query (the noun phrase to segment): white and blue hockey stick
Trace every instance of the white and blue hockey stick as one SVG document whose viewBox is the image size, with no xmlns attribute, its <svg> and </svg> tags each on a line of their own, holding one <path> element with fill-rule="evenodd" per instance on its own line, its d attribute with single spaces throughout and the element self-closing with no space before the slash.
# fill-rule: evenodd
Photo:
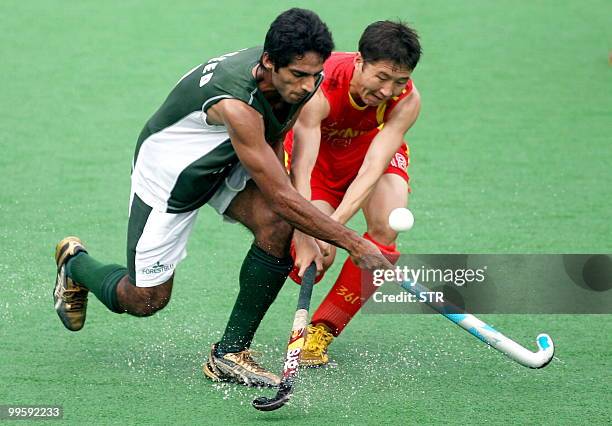
<svg viewBox="0 0 612 426">
<path fill-rule="evenodd" d="M 463 312 L 459 313 L 459 309 L 453 306 L 441 306 L 429 302 L 430 298 L 426 296 L 431 291 L 417 282 L 404 281 L 400 283 L 401 287 L 416 296 L 417 300 L 425 300 L 427 304 L 448 319 L 485 343 L 497 350 L 503 353 L 511 359 L 524 366 L 535 369 L 544 367 L 549 364 L 554 355 L 554 343 L 549 335 L 543 333 L 538 335 L 536 339 L 536 343 L 539 349 L 536 353 L 529 350 L 505 336 L 501 333 L 471 314 Z M 423 298 L 419 297 L 421 293 L 425 293 Z"/>
</svg>

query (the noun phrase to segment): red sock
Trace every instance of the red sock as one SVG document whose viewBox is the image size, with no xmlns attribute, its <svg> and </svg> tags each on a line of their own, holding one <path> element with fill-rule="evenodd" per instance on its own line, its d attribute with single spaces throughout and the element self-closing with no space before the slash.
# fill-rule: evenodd
<svg viewBox="0 0 612 426">
<path fill-rule="evenodd" d="M 349 257 L 345 262 L 343 267 L 334 285 L 314 314 L 311 321 L 314 324 L 322 323 L 329 327 L 334 336 L 338 336 L 361 307 L 372 295 L 377 287 L 372 284 L 362 286 L 361 269 L 356 266 Z M 391 262 L 395 264 L 399 257 L 400 253 L 396 251 L 396 245 L 394 244 L 388 246 L 378 243 L 365 233 L 364 238 L 374 243 L 389 260 Z"/>
</svg>

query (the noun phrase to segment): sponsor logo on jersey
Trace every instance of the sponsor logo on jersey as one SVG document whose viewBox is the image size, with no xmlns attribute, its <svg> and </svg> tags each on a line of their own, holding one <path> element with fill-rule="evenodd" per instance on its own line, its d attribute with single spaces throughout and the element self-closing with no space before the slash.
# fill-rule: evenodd
<svg viewBox="0 0 612 426">
<path fill-rule="evenodd" d="M 391 166 L 399 168 L 403 170 L 407 170 L 407 166 L 408 166 L 407 160 L 405 156 L 399 153 L 396 153 L 394 157 L 391 161 Z"/>
<path fill-rule="evenodd" d="M 339 129 L 325 126 L 322 126 L 321 129 L 322 133 L 329 139 L 339 138 L 348 139 L 360 136 L 369 132 L 369 130 L 357 130 L 350 128 Z"/>
<path fill-rule="evenodd" d="M 160 273 L 169 271 L 173 269 L 174 268 L 174 264 L 167 264 L 169 265 L 161 264 L 158 260 L 156 263 L 148 267 L 143 268 L 142 272 L 146 275 L 160 274 Z"/>
</svg>

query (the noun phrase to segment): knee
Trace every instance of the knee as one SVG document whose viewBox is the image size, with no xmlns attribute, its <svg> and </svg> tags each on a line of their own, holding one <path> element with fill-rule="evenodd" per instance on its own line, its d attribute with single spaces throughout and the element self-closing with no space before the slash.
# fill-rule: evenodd
<svg viewBox="0 0 612 426">
<path fill-rule="evenodd" d="M 386 222 L 380 221 L 375 222 L 370 224 L 368 228 L 368 233 L 372 239 L 381 244 L 385 245 L 389 245 L 394 244 L 397 238 L 398 233 L 391 228 Z"/>
<path fill-rule="evenodd" d="M 289 249 L 293 231 L 293 227 L 287 222 L 275 213 L 270 211 L 260 217 L 256 227 L 253 231 L 255 238 L 259 245 L 268 249 L 273 254 L 279 257 L 285 256 L 289 253 Z"/>
<path fill-rule="evenodd" d="M 135 316 L 142 317 L 147 317 L 152 315 L 164 308 L 169 302 L 171 294 L 171 290 L 162 285 L 148 288 L 140 288 L 140 293 L 138 299 L 138 303 L 132 305 L 129 313 Z"/>
</svg>

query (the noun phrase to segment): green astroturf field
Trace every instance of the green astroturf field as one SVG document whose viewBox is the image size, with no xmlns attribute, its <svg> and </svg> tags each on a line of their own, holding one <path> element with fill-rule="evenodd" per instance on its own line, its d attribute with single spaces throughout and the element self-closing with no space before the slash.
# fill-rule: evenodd
<svg viewBox="0 0 612 426">
<path fill-rule="evenodd" d="M 177 80 L 188 70 L 209 57 L 261 43 L 270 21 L 286 7 L 307 3 L 288 2 L 212 1 L 145 2 L 132 0 L 112 1 L 3 0 L 0 5 L 0 144 L 0 248 L 0 404 L 59 404 L 64 406 L 64 421 L 74 424 L 186 424 L 372 424 L 451 423 L 605 424 L 612 421 L 612 328 L 610 315 L 486 315 L 482 318 L 532 350 L 537 333 L 548 332 L 557 344 L 556 358 L 545 370 L 530 370 L 516 364 L 436 315 L 359 315 L 330 349 L 337 367 L 304 372 L 291 404 L 273 413 L 259 413 L 250 407 L 251 398 L 272 392 L 211 383 L 199 372 L 211 343 L 220 337 L 236 294 L 239 266 L 251 241 L 246 230 L 225 223 L 205 206 L 189 244 L 189 256 L 179 267 L 171 304 L 153 317 L 142 319 L 111 314 L 91 295 L 86 328 L 75 334 L 64 329 L 53 308 L 54 244 L 65 235 L 80 235 L 93 255 L 103 261 L 124 263 L 130 166 L 137 134 Z M 413 76 L 423 100 L 421 117 L 410 132 L 412 191 L 409 204 L 416 217 L 415 229 L 399 238 L 402 253 L 612 253 L 612 68 L 607 59 L 612 46 L 612 1 L 390 1 L 307 2 L 331 27 L 338 50 L 354 50 L 361 32 L 372 20 L 402 18 L 419 30 L 425 54 Z M 288 282 L 263 322 L 254 344 L 265 366 L 279 371 L 299 288 Z M 314 305 L 325 295 L 341 265 L 341 255 L 323 283 L 315 288 Z M 360 215 L 350 225 L 362 232 L 365 223 Z"/>
</svg>

